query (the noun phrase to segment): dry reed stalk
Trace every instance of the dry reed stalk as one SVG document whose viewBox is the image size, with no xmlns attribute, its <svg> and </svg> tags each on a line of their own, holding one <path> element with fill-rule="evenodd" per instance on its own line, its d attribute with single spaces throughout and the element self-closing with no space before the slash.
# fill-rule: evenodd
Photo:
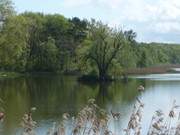
<svg viewBox="0 0 180 135">
<path fill-rule="evenodd" d="M 179 112 L 178 120 L 176 126 L 177 124 L 175 131 L 175 135 L 180 135 L 180 114 Z"/>
<path fill-rule="evenodd" d="M 127 128 L 123 131 L 125 131 L 125 135 L 129 135 L 133 134 L 136 135 L 140 135 L 141 133 L 141 127 L 142 113 L 144 106 L 144 104 L 140 101 L 141 100 L 137 98 L 136 100 L 136 104 L 134 106 L 132 113 L 130 117 L 130 120 L 129 120 Z"/>
<path fill-rule="evenodd" d="M 108 135 L 111 133 L 108 129 L 108 125 L 109 117 L 106 112 L 95 104 L 95 100 L 94 99 L 90 99 L 87 104 L 78 114 L 74 119 L 74 116 L 71 120 L 73 121 L 71 123 L 73 128 L 70 130 L 72 130 L 71 133 L 73 135 Z M 50 132 L 52 133 L 47 135 L 66 135 L 66 127 L 63 125 L 67 125 L 64 123 L 70 119 L 70 115 L 66 113 L 64 113 L 62 117 L 63 119 L 63 120 L 60 126 L 58 126 L 54 132 Z"/>
<path fill-rule="evenodd" d="M 165 118 L 165 114 L 160 110 L 156 111 L 156 114 L 153 116 L 150 126 L 148 133 L 148 135 L 155 135 L 153 134 L 162 135 L 176 135 L 180 134 L 179 131 L 179 122 L 177 122 L 177 126 L 173 126 L 173 123 L 172 125 L 174 118 L 175 120 L 176 115 L 176 111 L 179 107 L 180 106 L 176 105 L 176 101 L 174 100 L 173 104 L 168 114 L 168 116 L 169 117 Z M 165 120 L 166 118 L 166 122 Z"/>
<path fill-rule="evenodd" d="M 96 104 L 94 99 L 90 99 L 85 107 L 78 113 L 76 117 L 70 117 L 69 113 L 64 113 L 62 116 L 63 119 L 59 126 L 56 122 L 53 124 L 52 128 L 48 131 L 47 135 L 114 135 L 108 128 L 108 123 L 110 122 L 110 118 L 108 114 Z M 172 106 L 167 116 L 164 114 L 162 110 L 157 110 L 153 116 L 151 121 L 147 135 L 180 135 L 180 113 L 177 121 L 175 125 L 172 125 L 175 121 L 177 110 L 180 106 L 176 105 L 176 101 L 174 101 Z M 137 98 L 129 121 L 127 127 L 124 131 L 125 131 L 125 135 L 142 135 L 141 128 L 142 127 L 141 123 L 143 114 L 142 113 L 144 106 L 140 99 Z M 32 112 L 29 113 L 24 115 L 23 119 L 22 124 L 24 130 L 23 135 L 35 135 L 34 130 L 36 126 L 36 122 L 32 120 Z M 119 113 L 113 113 L 111 110 L 111 114 L 115 120 L 116 118 L 115 114 L 121 114 Z M 67 122 L 69 122 L 69 120 L 72 125 L 72 128 L 70 128 Z"/>
<path fill-rule="evenodd" d="M 35 135 L 34 127 L 35 128 L 36 127 L 36 123 L 37 122 L 33 121 L 32 116 L 32 112 L 28 112 L 30 113 L 25 114 L 22 119 L 21 126 L 23 127 L 23 131 L 22 135 Z"/>
</svg>

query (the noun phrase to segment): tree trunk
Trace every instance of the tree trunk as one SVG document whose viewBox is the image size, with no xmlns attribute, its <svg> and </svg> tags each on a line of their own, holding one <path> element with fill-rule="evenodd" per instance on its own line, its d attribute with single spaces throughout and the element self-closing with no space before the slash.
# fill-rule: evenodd
<svg viewBox="0 0 180 135">
<path fill-rule="evenodd" d="M 103 69 L 99 69 L 99 80 L 102 81 L 106 81 L 108 79 L 107 72 L 107 71 Z"/>
</svg>

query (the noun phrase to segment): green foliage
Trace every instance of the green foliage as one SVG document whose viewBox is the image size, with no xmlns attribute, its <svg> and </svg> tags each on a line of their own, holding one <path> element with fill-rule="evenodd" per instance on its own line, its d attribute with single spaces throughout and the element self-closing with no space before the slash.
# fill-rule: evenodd
<svg viewBox="0 0 180 135">
<path fill-rule="evenodd" d="M 20 16 L 14 16 L 7 19 L 2 30 L 0 34 L 0 63 L 1 67 L 0 68 L 6 70 L 13 70 L 24 71 L 26 66 L 27 60 L 26 58 L 29 50 L 28 46 L 27 41 L 29 37 L 28 30 L 28 23 L 26 19 L 24 17 Z"/>
<path fill-rule="evenodd" d="M 67 38 L 67 31 L 70 26 L 69 22 L 68 21 L 65 17 L 61 15 L 56 14 L 54 15 L 46 15 L 45 18 L 44 30 L 43 32 L 46 37 L 47 39 L 47 37 L 51 37 L 56 40 L 56 44 L 59 48 L 62 44 L 60 43 L 64 43 Z"/>
<path fill-rule="evenodd" d="M 33 71 L 39 72 L 43 71 L 58 72 L 80 72 L 84 74 L 92 74 L 104 78 L 109 75 L 114 75 L 121 74 L 122 71 L 127 68 L 139 68 L 165 64 L 180 64 L 180 45 L 175 45 L 156 43 L 140 43 L 136 42 L 136 38 L 137 34 L 132 30 L 123 31 L 111 28 L 101 22 L 82 20 L 77 17 L 67 18 L 58 14 L 53 15 L 40 13 L 27 12 L 17 15 L 15 13 L 12 2 L 9 0 L 0 0 L 0 27 L 1 25 L 0 34 L 0 71 L 16 71 L 20 72 Z"/>
<path fill-rule="evenodd" d="M 57 67 L 57 63 L 58 49 L 55 44 L 55 40 L 53 38 L 49 37 L 48 40 L 49 41 L 43 42 L 37 47 L 39 47 L 38 49 L 39 51 L 35 58 L 33 60 L 32 67 L 33 65 L 32 69 L 34 69 L 36 71 L 57 71 L 55 70 L 59 67 Z"/>
<path fill-rule="evenodd" d="M 94 21 L 90 24 L 89 37 L 90 41 L 91 39 L 91 45 L 90 43 L 89 48 L 87 54 L 85 55 L 86 59 L 93 63 L 97 69 L 99 74 L 99 78 L 100 80 L 104 80 L 106 79 L 108 75 L 108 71 L 113 62 L 113 61 L 116 57 L 123 45 L 125 45 L 123 32 L 121 31 L 116 30 L 112 29 L 100 22 L 95 22 Z"/>
<path fill-rule="evenodd" d="M 13 4 L 11 0 L 0 0 L 0 22 L 4 22 L 6 19 L 8 17 L 14 14 L 15 12 L 13 6 Z"/>
<path fill-rule="evenodd" d="M 82 22 L 79 18 L 75 17 L 69 20 L 69 21 L 71 24 L 71 26 L 68 32 L 69 36 L 70 37 L 72 38 L 74 43 L 76 44 L 80 43 L 86 38 L 87 34 L 86 29 L 87 31 L 87 22 L 86 20 L 82 20 Z"/>
<path fill-rule="evenodd" d="M 135 52 L 133 48 L 130 44 L 126 44 L 126 46 L 124 46 L 121 52 L 122 53 L 118 53 L 117 61 L 121 66 L 125 68 L 132 67 L 136 67 L 136 63 L 138 58 L 137 58 L 136 54 L 136 50 Z"/>
<path fill-rule="evenodd" d="M 41 43 L 43 43 L 47 41 L 50 36 L 54 39 L 56 48 L 58 53 L 56 59 L 56 68 L 53 68 L 54 71 L 60 70 L 62 72 L 66 72 L 69 70 L 74 70 L 76 69 L 75 58 L 75 51 L 77 46 L 84 40 L 86 35 L 80 33 L 85 33 L 86 27 L 85 21 L 82 21 L 78 18 L 74 19 L 68 19 L 61 15 L 56 14 L 54 15 L 44 15 L 40 13 L 38 13 L 26 12 L 20 15 L 24 16 L 30 23 L 29 28 L 30 37 L 28 41 L 29 46 L 30 48 L 30 52 L 28 58 L 27 70 L 30 71 L 41 71 L 46 70 L 51 72 L 52 68 L 48 69 L 49 68 L 42 68 L 41 62 L 37 59 L 39 58 L 42 51 L 41 50 Z"/>
</svg>

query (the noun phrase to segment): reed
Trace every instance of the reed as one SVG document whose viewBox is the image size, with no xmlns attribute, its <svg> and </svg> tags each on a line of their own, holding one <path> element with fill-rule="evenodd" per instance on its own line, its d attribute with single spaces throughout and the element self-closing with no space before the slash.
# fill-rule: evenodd
<svg viewBox="0 0 180 135">
<path fill-rule="evenodd" d="M 35 132 L 35 128 L 37 124 L 32 118 L 32 114 L 34 110 L 35 112 L 35 108 L 31 108 L 31 109 L 28 113 L 24 114 L 23 118 L 22 119 L 21 125 L 23 128 L 23 130 L 22 135 L 36 135 Z"/>
<path fill-rule="evenodd" d="M 142 111 L 144 107 L 144 105 L 137 97 L 136 101 L 137 101 L 135 105 L 134 106 L 132 113 L 130 117 L 130 119 L 128 123 L 128 125 L 126 129 L 124 129 L 125 133 L 125 135 L 131 135 L 129 134 L 140 135 L 141 133 L 141 127 L 142 115 Z"/>
<path fill-rule="evenodd" d="M 59 123 L 53 123 L 52 128 L 50 128 L 46 135 L 114 135 L 109 129 L 109 122 L 114 119 L 117 120 L 121 118 L 121 113 L 117 112 L 113 112 L 112 109 L 109 115 L 105 110 L 102 109 L 96 104 L 94 99 L 90 99 L 85 107 L 81 110 L 79 112 L 75 117 L 67 113 L 62 114 L 62 121 Z M 152 119 L 149 125 L 149 128 L 146 135 L 180 135 L 180 113 L 178 113 L 178 110 L 179 106 L 177 105 L 175 99 L 173 103 L 167 115 L 161 110 L 157 110 L 152 117 Z M 127 125 L 126 129 L 124 129 L 124 135 L 144 135 L 142 132 L 142 119 L 143 115 L 144 103 L 138 98 L 136 98 L 136 103 L 135 103 Z M 36 135 L 35 133 L 36 123 L 32 118 L 32 112 L 30 111 L 29 113 L 25 114 L 22 120 L 23 134 L 21 135 Z M 118 135 L 123 135 L 119 133 L 120 134 L 115 134 Z"/>
</svg>

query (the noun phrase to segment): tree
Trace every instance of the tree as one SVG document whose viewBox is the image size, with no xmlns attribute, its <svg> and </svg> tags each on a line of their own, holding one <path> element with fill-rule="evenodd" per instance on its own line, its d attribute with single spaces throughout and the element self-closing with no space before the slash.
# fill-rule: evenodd
<svg viewBox="0 0 180 135">
<path fill-rule="evenodd" d="M 57 61 L 58 49 L 55 44 L 55 40 L 53 38 L 49 37 L 47 41 L 43 42 L 39 45 L 39 49 L 38 47 L 39 53 L 38 52 L 37 57 L 33 59 L 34 61 L 34 65 L 33 69 L 37 71 L 56 71 L 58 67 Z"/>
<path fill-rule="evenodd" d="M 43 34 L 44 34 L 46 38 L 51 37 L 55 40 L 55 44 L 57 48 L 58 48 L 60 52 L 58 54 L 60 55 L 58 56 L 59 60 L 60 70 L 63 71 L 65 67 L 65 59 L 67 52 L 67 50 L 71 49 L 73 47 L 68 43 L 71 41 L 68 36 L 68 31 L 70 27 L 70 23 L 69 23 L 68 19 L 61 15 L 56 14 L 54 15 L 46 15 L 45 17 L 45 21 Z"/>
<path fill-rule="evenodd" d="M 120 54 L 119 52 L 117 55 L 117 60 L 119 64 L 120 62 L 120 65 L 124 68 L 130 68 L 128 67 L 134 68 L 136 67 L 137 59 L 138 59 L 136 53 L 137 48 L 136 50 L 131 46 L 129 42 L 128 41 L 125 47 L 123 47 L 123 48 Z"/>
<path fill-rule="evenodd" d="M 34 63 L 36 58 L 39 56 L 40 50 L 39 51 L 40 47 L 40 44 L 43 42 L 47 41 L 47 39 L 46 34 L 43 33 L 44 29 L 45 19 L 43 14 L 39 13 L 26 12 L 20 15 L 23 16 L 29 23 L 29 37 L 27 42 L 28 42 L 29 51 L 28 56 L 28 62 L 26 66 L 26 70 L 31 71 L 35 69 L 33 69 L 36 64 L 37 63 Z"/>
<path fill-rule="evenodd" d="M 84 41 L 85 37 L 86 39 L 87 33 L 87 21 L 85 20 L 81 20 L 77 17 L 73 17 L 72 19 L 69 19 L 69 21 L 71 24 L 71 26 L 69 30 L 68 29 L 68 34 L 71 39 L 73 39 L 73 41 L 76 45 L 76 46 L 83 41 Z"/>
<path fill-rule="evenodd" d="M 108 71 L 113 61 L 116 57 L 117 53 L 118 54 L 122 47 L 125 43 L 124 36 L 123 32 L 118 30 L 114 30 L 105 25 L 100 22 L 93 22 L 90 27 L 90 31 L 89 35 L 92 42 L 88 53 L 86 57 L 90 60 L 94 62 L 98 70 L 99 76 L 99 80 L 105 81 L 105 80 L 109 79 L 108 75 Z"/>
<path fill-rule="evenodd" d="M 12 15 L 15 11 L 14 12 L 13 4 L 11 0 L 0 0 L 0 22 L 4 22 L 7 17 Z"/>
<path fill-rule="evenodd" d="M 125 37 L 131 44 L 135 44 L 136 40 L 135 39 L 137 36 L 136 32 L 133 31 L 133 30 L 129 30 L 124 32 Z"/>
<path fill-rule="evenodd" d="M 12 70 L 20 71 L 24 71 L 25 70 L 25 66 L 27 62 L 27 57 L 28 51 L 29 51 L 27 42 L 29 37 L 28 21 L 23 17 L 21 16 L 12 16 L 14 17 L 9 17 L 4 24 L 3 28 L 0 34 L 0 61 L 1 69 Z"/>
<path fill-rule="evenodd" d="M 67 40 L 67 34 L 68 34 L 67 32 L 70 26 L 70 22 L 69 24 L 68 19 L 61 15 L 56 14 L 54 15 L 46 15 L 45 18 L 44 30 L 43 32 L 46 36 L 46 38 L 51 37 L 56 41 L 56 45 L 59 49 L 63 44 L 64 46 Z"/>
</svg>

